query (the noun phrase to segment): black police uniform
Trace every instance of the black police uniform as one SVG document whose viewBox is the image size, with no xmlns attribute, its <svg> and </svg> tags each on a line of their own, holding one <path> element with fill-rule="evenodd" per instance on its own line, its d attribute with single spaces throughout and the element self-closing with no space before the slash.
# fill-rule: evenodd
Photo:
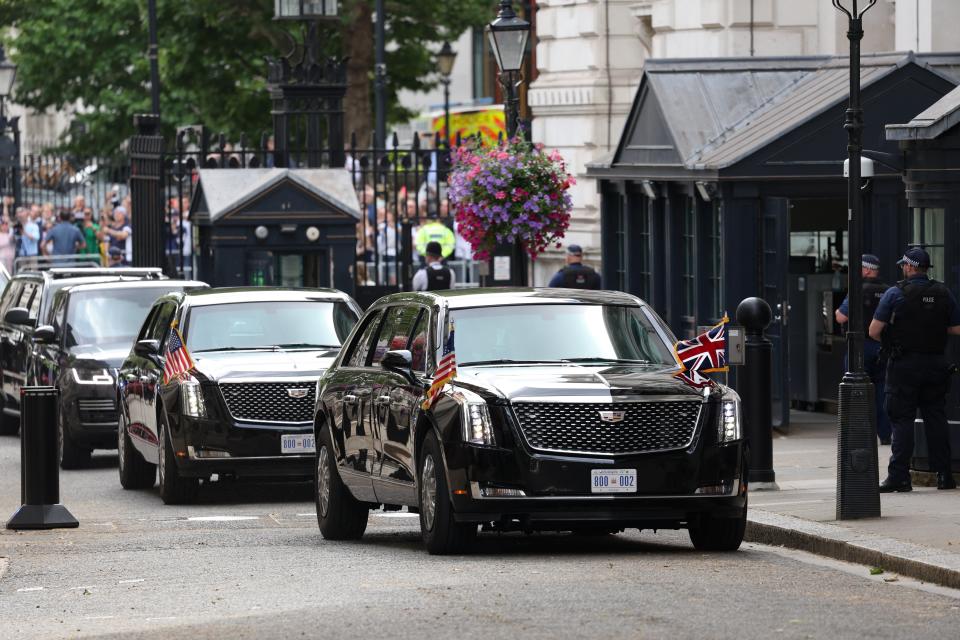
<svg viewBox="0 0 960 640">
<path fill-rule="evenodd" d="M 915 277 L 898 283 L 899 295 L 894 292 L 894 297 L 902 300 L 893 311 L 884 341 L 891 351 L 886 380 L 886 409 L 893 427 L 892 451 L 888 469 L 888 482 L 909 486 L 909 470 L 914 448 L 914 422 L 918 409 L 923 417 L 931 468 L 939 473 L 950 473 L 951 458 L 945 402 L 950 383 L 950 370 L 945 355 L 952 310 L 956 305 L 949 290 L 940 282 Z"/>
<path fill-rule="evenodd" d="M 430 266 L 426 266 L 427 282 L 427 291 L 444 290 L 451 288 L 452 272 L 450 268 L 445 265 L 438 268 L 434 268 Z"/>
<path fill-rule="evenodd" d="M 593 289 L 597 290 L 601 288 L 601 279 L 599 274 L 592 268 L 581 263 L 576 263 L 567 266 L 559 271 L 559 275 L 562 281 L 561 287 L 565 288 L 584 289 Z"/>
</svg>

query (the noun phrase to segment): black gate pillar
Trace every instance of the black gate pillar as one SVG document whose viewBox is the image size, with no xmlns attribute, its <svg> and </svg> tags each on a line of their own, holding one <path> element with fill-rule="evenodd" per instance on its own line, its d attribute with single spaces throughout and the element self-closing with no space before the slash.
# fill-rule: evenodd
<svg viewBox="0 0 960 640">
<path fill-rule="evenodd" d="M 152 114 L 134 115 L 134 122 L 138 133 L 130 139 L 131 174 L 130 183 L 130 192 L 133 211 L 129 212 L 132 231 L 133 265 L 139 267 L 163 267 L 165 250 L 162 159 L 164 144 L 159 128 L 160 124 L 159 116 Z"/>
</svg>

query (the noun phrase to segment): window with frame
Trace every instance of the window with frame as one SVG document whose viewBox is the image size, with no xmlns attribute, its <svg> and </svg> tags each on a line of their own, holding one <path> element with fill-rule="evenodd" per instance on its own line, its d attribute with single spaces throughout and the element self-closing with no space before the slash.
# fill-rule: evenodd
<svg viewBox="0 0 960 640">
<path fill-rule="evenodd" d="M 930 255 L 932 265 L 929 271 L 929 277 L 944 280 L 946 275 L 944 271 L 945 263 L 945 210 L 941 208 L 913 208 L 912 213 L 911 237 L 910 246 L 923 247 Z"/>
<path fill-rule="evenodd" d="M 410 340 L 410 336 L 421 309 L 416 306 L 408 305 L 393 307 L 389 310 L 376 342 L 372 364 L 379 364 L 388 351 L 407 349 Z"/>
<path fill-rule="evenodd" d="M 633 255 L 638 262 L 638 267 L 636 271 L 637 281 L 634 290 L 640 298 L 650 301 L 652 293 L 652 272 L 651 267 L 652 261 L 651 250 L 651 221 L 654 202 L 646 197 L 642 197 L 636 220 L 636 250 L 629 255 Z"/>
<path fill-rule="evenodd" d="M 705 227 L 707 254 L 705 262 L 706 270 L 705 276 L 709 285 L 707 289 L 710 297 L 706 307 L 709 312 L 711 321 L 719 321 L 724 313 L 722 297 L 723 277 L 722 250 L 722 235 L 721 231 L 722 219 L 722 202 L 714 200 L 711 207 L 704 209 L 707 216 Z"/>
<path fill-rule="evenodd" d="M 356 338 L 351 346 L 351 350 L 347 357 L 347 366 L 354 367 L 365 367 L 369 354 L 371 345 L 376 333 L 383 315 L 381 311 L 374 311 L 367 319 L 366 325 Z"/>
<path fill-rule="evenodd" d="M 419 373 L 425 373 L 427 365 L 427 355 L 429 351 L 429 336 L 430 314 L 427 309 L 423 309 L 420 314 L 415 324 L 411 339 L 408 347 L 412 356 L 412 370 Z"/>
<path fill-rule="evenodd" d="M 696 279 L 696 230 L 695 203 L 693 199 L 688 197 L 685 202 L 681 223 L 681 315 L 687 318 L 695 318 L 696 314 L 695 304 L 696 300 L 695 289 Z"/>
</svg>

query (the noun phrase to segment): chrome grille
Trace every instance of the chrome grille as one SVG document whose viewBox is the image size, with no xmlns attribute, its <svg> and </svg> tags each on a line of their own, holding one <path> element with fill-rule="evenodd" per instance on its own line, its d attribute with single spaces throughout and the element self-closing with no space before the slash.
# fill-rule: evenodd
<svg viewBox="0 0 960 640">
<path fill-rule="evenodd" d="M 515 403 L 513 407 L 524 437 L 531 447 L 539 451 L 606 455 L 640 453 L 685 449 L 690 446 L 695 436 L 701 405 L 701 400 L 615 403 Z M 605 414 L 623 414 L 620 422 L 608 422 L 601 420 L 601 411 Z"/>
<path fill-rule="evenodd" d="M 288 382 L 221 383 L 220 389 L 230 414 L 236 419 L 243 421 L 297 423 L 312 422 L 315 396 L 315 382 L 309 381 Z M 306 394 L 300 398 L 291 397 L 290 392 L 301 392 L 305 390 Z"/>
<path fill-rule="evenodd" d="M 117 423 L 117 411 L 114 400 L 110 399 L 79 399 L 77 403 L 80 421 L 87 424 L 113 424 Z"/>
</svg>

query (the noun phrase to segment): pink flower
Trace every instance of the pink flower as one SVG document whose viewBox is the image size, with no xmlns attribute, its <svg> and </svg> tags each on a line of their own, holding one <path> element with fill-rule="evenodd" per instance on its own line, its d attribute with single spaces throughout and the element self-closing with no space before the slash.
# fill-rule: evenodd
<svg viewBox="0 0 960 640">
<path fill-rule="evenodd" d="M 495 195 L 495 196 L 498 200 L 502 200 L 506 198 L 506 193 L 503 191 L 497 191 Z"/>
</svg>

